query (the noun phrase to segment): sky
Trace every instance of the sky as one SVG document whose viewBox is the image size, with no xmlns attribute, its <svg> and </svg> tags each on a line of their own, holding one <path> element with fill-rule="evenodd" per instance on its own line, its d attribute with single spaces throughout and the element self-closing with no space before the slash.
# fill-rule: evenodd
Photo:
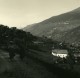
<svg viewBox="0 0 80 78">
<path fill-rule="evenodd" d="M 18 28 L 22 28 L 28 25 L 40 22 L 53 16 L 54 16 L 70 11 L 76 8 L 80 7 L 80 0 L 0 0 L 0 24 L 6 25 L 10 27 L 14 27 L 13 26 Z"/>
</svg>

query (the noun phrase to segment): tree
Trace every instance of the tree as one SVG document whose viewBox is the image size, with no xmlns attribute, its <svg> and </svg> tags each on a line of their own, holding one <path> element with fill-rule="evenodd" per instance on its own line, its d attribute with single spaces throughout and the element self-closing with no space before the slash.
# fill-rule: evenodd
<svg viewBox="0 0 80 78">
<path fill-rule="evenodd" d="M 69 64 L 71 69 L 73 69 L 73 67 L 75 63 L 74 50 L 74 48 L 71 44 L 69 48 L 68 46 L 68 58 L 67 56 L 68 62 Z"/>
</svg>

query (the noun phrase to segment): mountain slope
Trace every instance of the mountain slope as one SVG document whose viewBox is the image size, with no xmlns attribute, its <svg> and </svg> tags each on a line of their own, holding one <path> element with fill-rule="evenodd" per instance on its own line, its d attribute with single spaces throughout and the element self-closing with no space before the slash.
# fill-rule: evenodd
<svg viewBox="0 0 80 78">
<path fill-rule="evenodd" d="M 45 36 L 53 38 L 53 40 L 60 40 L 61 42 L 62 38 L 63 37 L 64 37 L 66 33 L 67 33 L 71 30 L 79 26 L 80 26 L 80 8 L 78 8 L 70 12 L 66 13 L 56 16 L 50 18 L 41 22 L 30 26 L 31 27 L 28 26 L 22 29 L 25 31 L 28 31 L 32 33 L 32 34 L 37 36 L 41 36 L 45 35 Z"/>
<path fill-rule="evenodd" d="M 67 33 L 65 35 L 62 39 L 63 40 L 67 41 L 65 42 L 74 43 L 72 42 L 76 43 L 80 42 L 80 26 L 78 27 L 73 29 Z"/>
</svg>

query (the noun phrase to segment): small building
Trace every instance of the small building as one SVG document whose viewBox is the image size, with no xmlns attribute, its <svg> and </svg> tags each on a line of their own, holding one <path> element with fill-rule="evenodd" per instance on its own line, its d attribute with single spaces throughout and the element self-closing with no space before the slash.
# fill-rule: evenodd
<svg viewBox="0 0 80 78">
<path fill-rule="evenodd" d="M 60 50 L 62 49 L 56 49 L 52 50 L 52 55 L 62 58 L 66 58 L 68 55 L 68 51 L 66 50 L 62 50 L 64 49 Z"/>
</svg>

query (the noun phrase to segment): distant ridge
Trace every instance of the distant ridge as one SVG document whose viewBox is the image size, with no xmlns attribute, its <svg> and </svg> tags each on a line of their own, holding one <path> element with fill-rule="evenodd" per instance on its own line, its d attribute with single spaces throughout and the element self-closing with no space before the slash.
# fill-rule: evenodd
<svg viewBox="0 0 80 78">
<path fill-rule="evenodd" d="M 70 41 L 71 38 L 69 37 L 72 37 L 67 34 L 71 34 L 72 30 L 76 31 L 74 30 L 78 31 L 75 29 L 78 28 L 80 25 L 80 7 L 78 8 L 73 10 L 69 12 L 56 16 L 54 16 L 48 19 L 36 24 L 30 25 L 22 29 L 25 31 L 28 31 L 32 33 L 33 35 L 40 36 L 40 37 L 43 36 L 43 35 L 49 37 L 47 38 L 52 38 L 53 40 L 64 41 L 70 42 L 71 40 Z M 76 39 L 77 38 L 78 38 L 76 35 L 77 32 L 74 32 L 75 37 L 76 37 L 75 39 L 78 40 L 78 41 L 80 40 Z M 74 42 L 75 40 L 71 41 Z M 66 39 L 67 37 L 67 41 Z"/>
</svg>

